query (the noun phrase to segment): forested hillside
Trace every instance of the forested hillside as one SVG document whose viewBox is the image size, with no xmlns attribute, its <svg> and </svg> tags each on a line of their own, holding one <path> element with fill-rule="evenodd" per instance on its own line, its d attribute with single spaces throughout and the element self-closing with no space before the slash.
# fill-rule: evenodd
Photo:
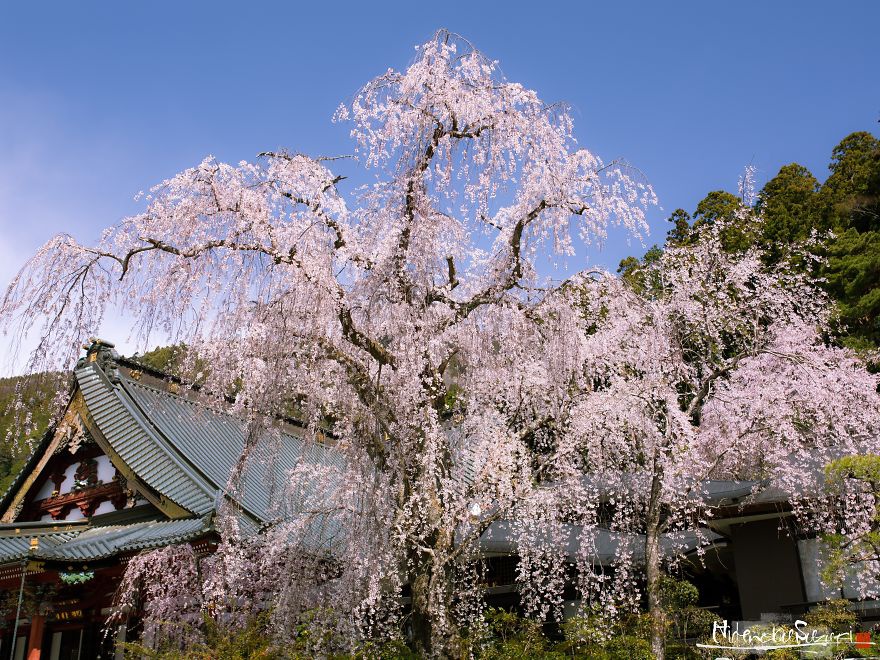
<svg viewBox="0 0 880 660">
<path fill-rule="evenodd" d="M 58 378 L 44 378 L 29 382 L 23 377 L 0 378 L 0 493 L 5 492 L 15 476 L 22 467 L 31 449 L 33 442 L 40 438 L 49 424 L 53 399 L 56 392 Z M 20 402 L 20 407 L 16 408 L 16 402 Z"/>
<path fill-rule="evenodd" d="M 0 493 L 4 493 L 26 461 L 34 444 L 46 431 L 51 420 L 53 400 L 59 388 L 65 386 L 64 376 L 54 375 L 29 381 L 22 377 L 0 378 Z M 176 347 L 160 347 L 137 358 L 142 363 L 159 371 L 174 372 L 180 350 Z M 18 401 L 21 405 L 15 408 Z"/>
</svg>

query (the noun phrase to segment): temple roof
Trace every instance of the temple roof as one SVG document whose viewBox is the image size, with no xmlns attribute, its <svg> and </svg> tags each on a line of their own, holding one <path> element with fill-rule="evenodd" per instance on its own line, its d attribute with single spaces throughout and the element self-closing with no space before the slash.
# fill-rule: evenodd
<svg viewBox="0 0 880 660">
<path fill-rule="evenodd" d="M 91 561 L 119 554 L 190 540 L 213 533 L 213 517 L 223 500 L 234 500 L 236 514 L 243 528 L 252 532 L 284 516 L 277 506 L 291 470 L 303 462 L 343 467 L 343 457 L 328 446 L 302 438 L 291 424 L 280 421 L 273 432 L 263 432 L 259 442 L 251 442 L 249 459 L 239 466 L 248 438 L 248 422 L 218 409 L 211 400 L 185 388 L 163 374 L 144 374 L 137 363 L 118 357 L 104 341 L 93 345 L 74 370 L 75 384 L 71 401 L 81 392 L 88 429 L 121 474 L 138 483 L 158 509 L 157 514 L 166 520 L 120 520 L 121 510 L 109 516 L 115 524 L 101 523 L 106 516 L 96 516 L 92 521 L 34 523 L 15 521 L 0 525 L 0 564 L 27 556 L 37 559 L 67 561 Z M 0 510 L 8 512 L 33 484 L 24 477 L 38 468 L 40 456 L 52 451 L 52 432 L 42 439 L 26 467 L 0 501 Z M 242 474 L 230 490 L 230 475 L 240 466 Z M 39 549 L 29 554 L 30 538 L 39 538 Z"/>
<path fill-rule="evenodd" d="M 122 380 L 115 384 L 110 381 L 105 373 L 92 362 L 75 369 L 75 374 L 90 414 L 104 438 L 123 461 L 145 482 L 157 492 L 167 497 L 191 513 L 201 515 L 212 510 L 218 488 L 202 477 L 169 440 L 157 432 L 155 428 L 127 393 Z"/>
<path fill-rule="evenodd" d="M 61 531 L 46 531 L 5 524 L 0 532 L 0 562 L 5 563 L 26 557 L 43 561 L 94 561 L 110 557 L 114 555 L 165 546 L 202 537 L 214 529 L 209 517 L 167 521 L 155 520 L 116 525 L 70 527 Z M 39 544 L 31 552 L 31 542 L 35 537 Z"/>
<path fill-rule="evenodd" d="M 225 491 L 232 471 L 244 451 L 248 432 L 246 422 L 230 414 L 218 411 L 199 403 L 135 381 L 123 379 L 121 385 L 125 393 L 136 405 L 159 435 L 172 445 L 178 454 L 198 472 L 215 493 Z M 244 465 L 244 471 L 235 489 L 237 502 L 249 513 L 263 522 L 275 519 L 279 516 L 273 509 L 274 496 L 283 488 L 286 475 L 302 463 L 343 466 L 342 456 L 330 447 L 300 437 L 282 430 L 276 438 L 265 438 L 255 449 L 255 455 Z M 154 473 L 161 474 L 153 465 L 144 466 L 141 477 L 152 479 Z M 182 479 L 169 485 L 176 494 L 175 484 L 187 484 Z"/>
</svg>

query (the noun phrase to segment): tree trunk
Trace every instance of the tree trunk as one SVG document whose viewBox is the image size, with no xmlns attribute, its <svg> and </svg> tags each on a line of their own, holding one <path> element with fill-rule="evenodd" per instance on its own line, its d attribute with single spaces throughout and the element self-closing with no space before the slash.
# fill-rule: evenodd
<svg viewBox="0 0 880 660">
<path fill-rule="evenodd" d="M 450 587 L 448 583 L 451 577 L 446 566 L 440 565 L 433 558 L 422 555 L 422 561 L 415 564 L 410 574 L 411 600 L 411 647 L 422 658 L 444 658 L 454 656 L 458 631 L 449 617 L 449 599 Z"/>
<path fill-rule="evenodd" d="M 454 653 L 458 631 L 450 617 L 452 586 L 452 567 L 445 561 L 454 546 L 454 532 L 442 523 L 442 511 L 436 491 L 429 498 L 423 514 L 432 530 L 421 542 L 421 547 L 414 544 L 408 549 L 409 581 L 411 592 L 411 618 L 412 647 L 421 657 L 430 658 L 451 657 Z"/>
<path fill-rule="evenodd" d="M 450 606 L 452 598 L 452 568 L 446 561 L 454 545 L 454 531 L 444 524 L 444 514 L 441 494 L 441 484 L 435 477 L 425 478 L 418 456 L 411 463 L 411 470 L 403 477 L 404 489 L 400 510 L 405 510 L 410 495 L 415 489 L 424 493 L 423 505 L 414 509 L 410 515 L 423 519 L 430 532 L 421 539 L 419 544 L 412 544 L 406 551 L 409 569 L 408 581 L 411 589 L 411 647 L 420 657 L 429 658 L 453 657 L 458 635 L 458 631 L 450 617 Z M 438 409 L 444 404 L 442 378 L 430 377 L 437 372 L 432 369 L 423 381 L 427 399 Z M 445 475 L 451 462 L 448 458 L 443 463 Z"/>
<path fill-rule="evenodd" d="M 411 620 L 412 648 L 421 657 L 432 658 L 432 648 L 433 634 L 429 603 L 429 594 L 430 576 L 429 571 L 422 569 L 415 569 L 410 580 L 411 594 Z"/>
<path fill-rule="evenodd" d="M 661 598 L 661 547 L 660 492 L 660 475 L 655 473 L 652 483 L 646 522 L 645 560 L 649 614 L 651 619 L 651 649 L 654 656 L 657 660 L 663 660 L 665 655 L 665 637 L 666 619 Z"/>
</svg>

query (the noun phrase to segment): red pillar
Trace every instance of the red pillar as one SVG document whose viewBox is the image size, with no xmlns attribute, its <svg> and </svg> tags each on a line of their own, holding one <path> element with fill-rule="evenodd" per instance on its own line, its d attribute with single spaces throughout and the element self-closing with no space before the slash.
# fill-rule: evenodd
<svg viewBox="0 0 880 660">
<path fill-rule="evenodd" d="M 26 658 L 28 660 L 40 660 L 41 654 L 41 648 L 45 622 L 45 617 L 40 615 L 36 615 L 31 618 L 31 622 L 28 647 Z"/>
</svg>

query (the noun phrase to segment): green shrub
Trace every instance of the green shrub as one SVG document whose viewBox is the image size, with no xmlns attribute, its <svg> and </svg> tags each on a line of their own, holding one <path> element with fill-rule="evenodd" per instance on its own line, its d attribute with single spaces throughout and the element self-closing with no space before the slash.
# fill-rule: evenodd
<svg viewBox="0 0 880 660">
<path fill-rule="evenodd" d="M 651 651 L 650 644 L 646 639 L 629 635 L 615 637 L 610 640 L 604 646 L 605 657 L 608 660 L 653 660 L 653 655 Z"/>
<path fill-rule="evenodd" d="M 696 605 L 699 598 L 699 592 L 696 586 L 686 580 L 680 580 L 667 575 L 663 575 L 660 581 L 660 597 L 662 605 L 667 611 L 689 608 Z"/>
<path fill-rule="evenodd" d="M 858 616 L 849 608 L 850 602 L 845 599 L 832 599 L 818 605 L 811 609 L 804 617 L 808 625 L 815 628 L 824 629 L 834 633 L 840 633 L 854 631 L 858 623 Z"/>
<path fill-rule="evenodd" d="M 124 648 L 125 657 L 134 660 L 241 660 L 274 659 L 282 657 L 297 658 L 306 656 L 297 656 L 295 651 L 291 654 L 283 653 L 275 647 L 267 630 L 268 615 L 261 615 L 256 617 L 242 629 L 232 630 L 220 626 L 211 619 L 206 617 L 204 643 L 194 645 L 190 648 L 183 650 L 161 646 L 157 649 L 151 649 L 139 643 L 125 643 Z"/>
<path fill-rule="evenodd" d="M 550 640 L 544 635 L 541 624 L 535 621 L 501 609 L 491 608 L 485 613 L 487 636 L 478 642 L 473 650 L 475 657 L 487 660 L 499 660 L 511 658 L 539 658 L 543 660 L 563 660 L 566 656 L 554 648 Z"/>
</svg>

